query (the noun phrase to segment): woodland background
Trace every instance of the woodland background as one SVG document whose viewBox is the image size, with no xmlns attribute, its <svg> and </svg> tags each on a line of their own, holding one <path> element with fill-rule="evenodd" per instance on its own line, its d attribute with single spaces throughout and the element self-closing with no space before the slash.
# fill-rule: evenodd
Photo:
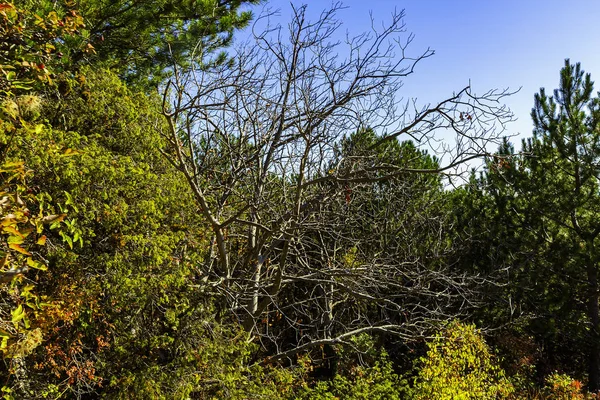
<svg viewBox="0 0 600 400">
<path fill-rule="evenodd" d="M 502 104 L 509 91 L 492 90 L 477 96 L 466 86 L 430 105 L 401 101 L 402 83 L 432 51 L 409 57 L 410 36 L 404 35 L 403 12 L 394 12 L 385 26 L 339 41 L 332 39 L 341 26 L 337 3 L 310 21 L 301 5 L 290 7 L 291 19 L 282 23 L 271 14 L 252 14 L 259 1 L 225 0 L 59 0 L 0 1 L 0 379 L 4 399 L 112 398 L 117 399 L 402 399 L 593 398 L 600 389 L 599 237 L 600 233 L 600 100 L 581 65 L 566 60 L 555 92 L 540 91 L 532 101 L 533 134 L 517 149 L 506 137 L 513 114 Z M 484 163 L 458 186 L 447 184 L 460 166 Z M 256 22 L 250 40 L 232 47 L 235 33 Z"/>
</svg>

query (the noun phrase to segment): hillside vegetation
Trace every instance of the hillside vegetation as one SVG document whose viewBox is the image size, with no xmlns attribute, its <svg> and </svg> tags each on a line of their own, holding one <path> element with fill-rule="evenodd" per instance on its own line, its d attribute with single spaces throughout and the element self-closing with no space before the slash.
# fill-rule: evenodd
<svg viewBox="0 0 600 400">
<path fill-rule="evenodd" d="M 378 30 L 337 43 L 339 4 L 311 22 L 302 6 L 293 6 L 291 20 L 278 25 L 275 15 L 253 15 L 258 0 L 137 0 L 23 0 L 0 3 L 0 388 L 4 399 L 591 399 L 600 390 L 599 217 L 600 98 L 594 96 L 592 78 L 568 59 L 560 73 L 560 86 L 551 97 L 543 90 L 532 100 L 535 131 L 518 152 L 502 135 L 514 116 L 502 103 L 508 92 L 492 90 L 479 97 L 467 86 L 434 104 L 418 109 L 402 100 L 402 83 L 432 51 L 408 57 L 401 12 Z M 483 160 L 482 171 L 467 177 L 468 183 L 451 189 L 443 177 L 474 160 Z M 253 21 L 259 22 L 246 45 L 232 46 L 234 36 Z M 436 153 L 434 144 L 450 131 L 458 139 Z M 494 155 L 484 152 L 491 145 L 499 149 Z"/>
</svg>

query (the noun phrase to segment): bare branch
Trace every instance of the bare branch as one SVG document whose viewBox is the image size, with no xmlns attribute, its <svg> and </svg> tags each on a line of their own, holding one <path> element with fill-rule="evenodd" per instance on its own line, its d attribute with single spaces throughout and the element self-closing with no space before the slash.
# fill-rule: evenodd
<svg viewBox="0 0 600 400">
<path fill-rule="evenodd" d="M 163 152 L 186 177 L 215 238 L 201 274 L 210 278 L 212 290 L 218 290 L 230 309 L 250 332 L 280 359 L 320 344 L 336 344 L 362 332 L 387 332 L 406 338 L 424 334 L 437 321 L 447 320 L 474 306 L 474 291 L 485 278 L 455 274 L 447 261 L 453 250 L 447 239 L 440 174 L 451 174 L 455 168 L 485 154 L 487 146 L 499 139 L 512 115 L 500 102 L 509 91 L 491 91 L 477 97 L 468 86 L 437 104 L 418 108 L 415 101 L 404 103 L 400 98 L 403 79 L 414 73 L 416 65 L 434 53 L 428 49 L 411 57 L 408 48 L 413 36 L 404 34 L 403 13 L 393 13 L 390 24 L 360 35 L 335 41 L 340 22 L 336 18 L 337 4 L 314 22 L 307 20 L 305 7 L 293 8 L 293 18 L 287 29 L 268 23 L 265 32 L 254 33 L 254 41 L 237 49 L 234 64 L 176 72 L 176 81 L 168 85 L 163 99 L 163 114 L 169 122 L 168 140 L 173 148 Z M 219 268 L 213 268 L 213 250 L 218 254 Z M 456 142 L 441 141 L 453 133 Z M 412 139 L 412 143 L 400 143 L 398 139 Z M 272 18 L 271 14 L 258 19 L 262 21 Z"/>
</svg>

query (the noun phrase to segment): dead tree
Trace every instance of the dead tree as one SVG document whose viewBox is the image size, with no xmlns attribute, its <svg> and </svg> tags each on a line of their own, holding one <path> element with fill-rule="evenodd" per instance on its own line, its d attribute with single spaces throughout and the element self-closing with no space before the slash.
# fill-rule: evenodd
<svg viewBox="0 0 600 400">
<path fill-rule="evenodd" d="M 391 332 L 407 338 L 425 330 L 431 321 L 447 319 L 468 302 L 474 277 L 456 276 L 444 262 L 443 219 L 428 214 L 426 205 L 411 208 L 412 218 L 402 214 L 403 204 L 410 202 L 415 183 L 407 177 L 452 173 L 456 167 L 486 154 L 486 147 L 499 138 L 513 114 L 500 103 L 509 92 L 492 90 L 478 97 L 468 86 L 435 104 L 418 108 L 415 102 L 401 101 L 402 80 L 412 74 L 418 63 L 434 54 L 429 50 L 412 57 L 407 50 L 413 36 L 404 37 L 403 13 L 393 13 L 390 24 L 367 33 L 338 40 L 339 22 L 336 18 L 337 4 L 314 21 L 307 20 L 305 7 L 294 8 L 292 22 L 286 27 L 270 26 L 236 51 L 230 64 L 176 72 L 165 91 L 163 109 L 170 130 L 165 133 L 171 145 L 163 153 L 185 175 L 213 235 L 212 243 L 198 272 L 205 286 L 225 296 L 228 306 L 254 338 L 260 338 L 279 358 L 316 345 L 337 343 L 361 332 Z M 388 144 L 408 139 L 439 156 L 439 161 L 425 165 L 407 161 L 404 157 L 377 157 Z M 341 151 L 341 139 L 366 127 L 378 133 L 360 153 Z M 353 206 L 361 197 L 386 196 L 388 200 L 372 221 Z M 429 242 L 416 252 L 418 232 L 427 232 Z M 377 230 L 352 232 L 349 228 L 363 229 L 370 223 L 383 225 Z M 440 138 L 453 136 L 452 146 Z M 258 19 L 262 23 L 272 18 L 269 14 Z M 387 192 L 376 186 L 387 183 Z"/>
</svg>

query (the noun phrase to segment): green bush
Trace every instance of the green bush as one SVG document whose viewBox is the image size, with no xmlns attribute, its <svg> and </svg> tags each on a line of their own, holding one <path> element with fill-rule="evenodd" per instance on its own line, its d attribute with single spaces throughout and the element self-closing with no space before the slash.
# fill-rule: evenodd
<svg viewBox="0 0 600 400">
<path fill-rule="evenodd" d="M 304 386 L 295 398 L 310 400 L 358 399 L 392 400 L 408 398 L 409 384 L 394 372 L 394 366 L 386 352 L 378 349 L 372 336 L 365 334 L 351 338 L 352 346 L 336 348 L 337 357 L 336 368 L 336 374 L 333 379 L 320 381 L 313 385 L 309 385 L 308 379 L 304 378 L 300 383 Z M 300 371 L 311 371 L 310 361 L 304 363 L 300 362 Z"/>
<path fill-rule="evenodd" d="M 322 381 L 317 383 L 314 387 L 310 388 L 306 386 L 298 398 L 309 400 L 333 400 L 337 399 L 358 400 L 364 399 L 381 400 L 391 400 L 404 398 L 403 394 L 407 390 L 407 385 L 394 373 L 392 364 L 384 353 L 379 361 L 376 361 L 374 366 L 370 367 L 356 366 L 350 371 L 349 376 L 337 375 L 330 381 Z"/>
<path fill-rule="evenodd" d="M 492 399 L 509 398 L 515 389 L 505 376 L 504 372 L 495 362 L 494 357 L 481 335 L 474 326 L 454 321 L 431 342 L 427 344 L 428 350 L 427 355 L 419 360 L 419 369 L 415 384 L 415 398 L 432 400 L 483 399 Z"/>
</svg>

